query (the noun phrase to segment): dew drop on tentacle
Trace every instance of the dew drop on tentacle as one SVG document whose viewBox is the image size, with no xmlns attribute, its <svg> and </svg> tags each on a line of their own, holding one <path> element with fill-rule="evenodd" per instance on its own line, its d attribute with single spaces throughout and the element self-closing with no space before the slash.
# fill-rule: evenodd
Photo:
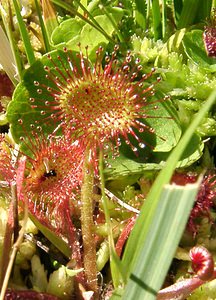
<svg viewBox="0 0 216 300">
<path fill-rule="evenodd" d="M 34 81 L 34 85 L 37 86 L 41 85 L 40 84 L 38 81 Z"/>
<path fill-rule="evenodd" d="M 42 132 L 42 127 L 41 126 L 37 126 L 37 130 L 40 132 Z"/>
<path fill-rule="evenodd" d="M 147 146 L 145 144 L 140 142 L 139 145 L 140 148 L 143 149 Z"/>
<path fill-rule="evenodd" d="M 132 151 L 136 153 L 138 150 L 138 148 L 132 145 L 131 147 Z"/>
<path fill-rule="evenodd" d="M 48 66 L 44 66 L 44 70 L 47 72 L 50 72 L 50 68 Z"/>
<path fill-rule="evenodd" d="M 37 89 L 37 93 L 40 94 L 42 94 L 42 89 Z"/>
</svg>

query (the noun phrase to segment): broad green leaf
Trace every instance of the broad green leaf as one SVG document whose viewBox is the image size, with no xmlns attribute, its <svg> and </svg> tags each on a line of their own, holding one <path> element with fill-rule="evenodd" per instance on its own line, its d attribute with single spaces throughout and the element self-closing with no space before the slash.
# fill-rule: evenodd
<svg viewBox="0 0 216 300">
<path fill-rule="evenodd" d="M 78 43 L 81 43 L 81 46 L 84 47 L 88 46 L 88 53 L 90 58 L 95 58 L 95 52 L 99 46 L 106 46 L 109 41 L 104 34 L 103 34 L 98 30 L 91 25 L 82 21 L 77 18 L 69 19 L 64 21 L 57 27 L 53 33 L 52 37 L 52 41 L 57 49 L 60 45 L 61 49 L 63 44 L 69 49 L 78 51 L 79 49 Z M 98 15 L 93 18 L 110 37 L 114 33 L 115 29 L 111 19 L 106 15 Z M 109 10 L 116 24 L 119 22 L 124 14 L 124 10 L 116 7 Z"/>
<path fill-rule="evenodd" d="M 51 39 L 52 43 L 54 46 L 62 43 L 65 43 L 69 41 L 74 37 L 80 34 L 81 31 L 85 23 L 81 20 L 77 18 L 72 18 L 64 21 L 53 31 Z"/>
<path fill-rule="evenodd" d="M 193 30 L 193 31 L 186 33 L 183 39 L 183 43 L 185 51 L 188 57 L 197 64 L 201 67 L 202 67 L 206 70 L 211 72 L 215 72 L 216 70 L 216 59 L 214 58 L 208 57 L 205 50 L 203 39 L 203 31 L 199 30 Z"/>
<path fill-rule="evenodd" d="M 178 162 L 176 167 L 179 168 L 183 168 L 187 167 L 191 165 L 199 159 L 202 155 L 203 154 L 204 144 L 200 138 L 197 134 L 194 134 L 185 149 Z M 154 156 L 153 161 L 157 162 L 162 166 L 164 166 L 166 160 L 168 159 L 169 153 L 156 153 Z"/>
<path fill-rule="evenodd" d="M 126 185 L 135 183 L 139 177 L 144 173 L 148 171 L 160 171 L 165 165 L 166 160 L 167 160 L 170 153 L 156 152 L 158 153 L 153 153 L 153 156 L 151 156 L 151 162 L 142 162 L 138 161 L 138 157 L 136 160 L 126 157 L 121 154 L 114 160 L 108 161 L 109 167 L 105 169 L 104 174 L 105 172 L 105 177 L 107 181 L 113 180 L 117 180 L 123 182 L 125 181 L 128 184 Z M 179 160 L 176 167 L 179 168 L 183 168 L 187 167 L 191 165 L 195 162 L 201 157 L 203 153 L 204 145 L 198 135 L 194 134 L 191 139 L 182 155 Z"/>
<path fill-rule="evenodd" d="M 153 150 L 155 152 L 169 152 L 178 142 L 181 136 L 181 129 L 174 111 L 172 107 L 171 103 L 167 102 L 157 103 L 158 108 L 154 114 L 152 108 L 152 113 L 155 117 L 151 118 L 151 117 L 147 120 L 147 124 L 152 128 L 154 129 L 155 141 L 155 146 Z"/>
<path fill-rule="evenodd" d="M 79 42 L 80 40 L 83 46 L 88 46 L 89 55 L 90 59 L 95 57 L 95 51 L 99 48 L 97 47 L 101 46 L 105 47 L 108 43 L 109 42 L 105 36 L 100 32 L 89 24 L 85 24 L 82 29 L 79 36 Z M 115 29 L 113 25 L 111 20 L 105 15 L 99 15 L 94 18 L 106 32 L 109 36 L 112 35 Z M 75 38 L 67 42 L 66 45 L 68 49 L 77 50 L 79 49 L 76 42 L 75 44 L 73 40 L 77 37 L 73 37 Z M 123 15 L 123 11 L 119 9 L 118 13 L 116 13 L 112 15 L 117 23 L 120 21 Z"/>
</svg>

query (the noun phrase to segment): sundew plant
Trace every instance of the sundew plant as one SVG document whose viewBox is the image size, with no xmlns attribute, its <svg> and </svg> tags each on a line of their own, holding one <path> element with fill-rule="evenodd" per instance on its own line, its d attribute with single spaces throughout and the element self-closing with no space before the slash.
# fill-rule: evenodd
<svg viewBox="0 0 216 300">
<path fill-rule="evenodd" d="M 216 138 L 216 4 L 214 0 L 149 0 L 119 1 L 1 0 L 0 5 L 0 130 L 0 299 L 115 299 L 153 299 L 216 299 L 216 270 L 214 260 L 216 253 L 215 224 L 216 218 Z"/>
</svg>

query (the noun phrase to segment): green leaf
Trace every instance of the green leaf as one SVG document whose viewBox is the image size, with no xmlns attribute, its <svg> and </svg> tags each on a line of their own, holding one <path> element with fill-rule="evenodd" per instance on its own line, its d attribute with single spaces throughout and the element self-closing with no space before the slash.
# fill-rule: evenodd
<svg viewBox="0 0 216 300">
<path fill-rule="evenodd" d="M 164 167 L 167 160 L 171 152 L 167 153 L 157 152 L 151 158 L 151 162 L 147 162 L 143 163 L 124 156 L 124 155 L 120 154 L 115 160 L 108 160 L 109 167 L 104 170 L 105 177 L 107 181 L 114 180 L 121 181 L 121 187 L 125 181 L 126 182 L 124 186 L 135 183 L 139 177 L 147 171 L 160 171 Z M 194 134 L 191 139 L 177 163 L 176 168 L 185 168 L 191 165 L 198 160 L 202 156 L 204 147 L 204 143 L 203 143 L 198 135 Z"/>
<path fill-rule="evenodd" d="M 151 0 L 152 6 L 152 10 L 153 24 L 153 28 L 154 36 L 155 40 L 157 40 L 162 38 L 162 22 L 160 10 L 160 5 L 159 0 Z"/>
<path fill-rule="evenodd" d="M 53 232 L 45 226 L 40 223 L 35 216 L 31 214 L 30 217 L 31 221 L 32 220 L 35 225 L 50 242 L 62 253 L 67 257 L 69 258 L 71 255 L 71 251 L 69 246 L 64 240 L 59 237 Z"/>
<path fill-rule="evenodd" d="M 23 41 L 26 53 L 27 58 L 30 65 L 34 63 L 35 62 L 35 58 L 34 53 L 30 40 L 28 32 L 26 28 L 26 26 L 20 12 L 20 8 L 18 4 L 17 0 L 13 0 L 13 2 L 19 27 L 21 36 Z"/>
<path fill-rule="evenodd" d="M 139 162 L 145 162 L 148 158 L 152 156 L 152 152 L 168 152 L 174 147 L 175 147 L 179 140 L 181 135 L 181 130 L 176 113 L 170 101 L 166 101 L 160 100 L 150 99 L 148 103 L 145 108 L 143 108 L 145 116 L 141 121 L 148 126 L 149 130 L 145 130 L 142 134 L 135 129 L 134 130 L 139 138 L 139 141 L 132 137 L 130 137 L 131 144 L 136 148 L 136 153 L 132 150 L 130 146 L 125 143 L 124 139 L 121 140 L 120 152 L 125 156 Z M 159 94 L 156 99 L 160 98 Z"/>
<path fill-rule="evenodd" d="M 198 183 L 191 185 L 182 186 L 170 185 L 166 185 L 163 189 L 153 218 L 147 234 L 146 241 L 142 248 L 140 255 L 142 256 L 142 264 L 140 260 L 136 263 L 130 276 L 128 284 L 124 292 L 122 299 L 138 299 L 142 300 L 151 299 L 153 300 L 161 286 L 166 275 L 174 255 L 180 239 L 182 235 L 196 196 L 198 190 L 199 184 Z"/>
<path fill-rule="evenodd" d="M 77 18 L 72 18 L 64 21 L 53 31 L 51 39 L 52 43 L 54 46 L 62 43 L 66 43 L 76 36 L 79 35 L 85 23 Z"/>
<path fill-rule="evenodd" d="M 152 114 L 153 118 L 151 118 L 151 117 L 147 119 L 147 123 L 150 127 L 154 129 L 155 141 L 155 146 L 153 150 L 155 152 L 168 152 L 176 145 L 179 140 L 181 136 L 181 130 L 180 125 L 179 125 L 177 116 L 172 106 L 171 102 L 167 101 L 168 102 L 165 101 L 157 104 L 157 108 L 154 113 L 154 109 L 152 106 L 152 110 L 149 113 L 150 117 Z M 149 107 L 148 110 L 150 110 Z"/>
<path fill-rule="evenodd" d="M 78 45 L 81 41 L 81 46 L 85 47 L 88 46 L 88 53 L 90 58 L 95 58 L 95 52 L 99 46 L 106 46 L 109 41 L 106 36 L 99 31 L 90 24 L 84 22 L 79 20 L 75 18 L 76 19 L 70 19 L 62 22 L 54 31 L 52 36 L 52 40 L 56 47 L 62 47 L 63 42 L 67 48 L 73 50 L 80 50 Z M 98 15 L 93 18 L 99 23 L 101 28 L 110 36 L 114 33 L 115 27 L 111 19 L 106 15 Z M 120 21 L 124 13 L 124 10 L 119 8 L 112 8 L 112 10 L 108 10 L 117 24 Z"/>
<path fill-rule="evenodd" d="M 183 2 L 183 6 L 177 27 L 178 29 L 186 27 L 193 24 L 196 16 L 196 14 L 199 8 L 200 4 L 202 1 L 198 0 L 186 0 Z"/>
<path fill-rule="evenodd" d="M 104 172 L 106 180 L 119 180 L 124 178 L 125 177 L 132 176 L 132 178 L 136 175 L 140 175 L 144 173 L 146 171 L 158 171 L 164 166 L 157 163 L 140 163 L 126 157 L 122 155 L 118 156 L 114 161 L 109 161 L 109 163 L 110 167 L 106 169 L 105 170 Z"/>
<path fill-rule="evenodd" d="M 193 134 L 190 141 L 186 147 L 178 162 L 176 167 L 179 168 L 183 168 L 187 167 L 191 165 L 198 160 L 202 156 L 204 147 L 204 144 L 201 139 L 197 134 Z M 157 153 L 152 160 L 159 163 L 159 165 L 164 166 L 165 161 L 168 159 L 169 153 Z"/>
<path fill-rule="evenodd" d="M 214 58 L 208 57 L 205 50 L 203 39 L 203 31 L 199 30 L 193 30 L 193 31 L 186 33 L 183 39 L 183 43 L 185 51 L 185 52 L 190 59 L 201 67 L 202 67 L 206 70 L 211 72 L 215 72 L 216 70 L 216 59 Z"/>
<path fill-rule="evenodd" d="M 147 19 L 146 21 L 147 15 L 147 4 L 145 0 L 135 0 L 136 8 L 134 11 L 135 15 L 135 19 L 136 21 L 143 30 L 146 30 L 146 25 Z"/>
<path fill-rule="evenodd" d="M 51 81 L 46 78 L 46 73 L 43 66 L 48 66 L 54 71 L 54 67 L 51 61 L 50 61 L 45 54 L 42 59 L 37 61 L 25 72 L 23 76 L 23 80 L 16 88 L 11 101 L 7 109 L 7 113 L 6 115 L 11 127 L 11 132 L 16 142 L 19 143 L 21 136 L 25 136 L 30 129 L 32 124 L 34 125 L 38 123 L 42 128 L 45 135 L 50 133 L 56 128 L 57 124 L 54 122 L 51 123 L 47 121 L 42 121 L 46 117 L 50 116 L 51 112 L 46 111 L 46 107 L 41 108 L 41 106 L 44 101 L 44 96 L 48 100 L 52 100 L 52 96 L 46 92 L 46 88 L 43 88 L 43 94 L 36 93 L 38 88 L 34 85 L 34 81 L 38 81 L 46 86 L 55 87 L 55 86 Z M 56 50 L 52 52 L 52 57 L 60 68 L 62 68 L 61 64 L 57 57 L 60 54 L 62 61 L 66 63 L 67 59 L 66 54 L 62 51 Z M 44 108 L 46 112 L 46 116 L 41 116 L 41 112 Z M 38 108 L 32 108 L 31 106 L 37 102 Z M 30 97 L 35 99 L 34 103 L 30 102 Z M 19 123 L 19 120 L 22 120 L 23 125 Z"/>
<path fill-rule="evenodd" d="M 177 23 L 180 17 L 183 5 L 183 0 L 173 0 L 174 8 L 174 13 L 176 21 L 176 23 Z"/>
<path fill-rule="evenodd" d="M 128 274 L 129 275 L 131 271 L 134 273 L 138 265 L 143 265 L 143 252 L 145 248 L 148 243 L 149 231 L 153 226 L 153 220 L 155 220 L 155 215 L 157 211 L 158 204 L 161 198 L 161 193 L 165 184 L 169 182 L 175 168 L 180 158 L 186 147 L 190 142 L 191 138 L 197 127 L 202 120 L 204 116 L 215 102 L 216 98 L 216 90 L 214 90 L 200 110 L 185 133 L 175 149 L 173 150 L 166 163 L 165 166 L 159 174 L 154 183 L 142 208 L 139 216 L 127 243 L 124 254 L 123 261 L 124 266 L 127 266 Z M 148 276 L 143 269 L 139 276 L 139 280 L 136 281 L 136 283 L 131 281 L 126 288 L 127 292 L 131 288 L 136 293 L 135 287 L 138 287 L 141 293 L 147 293 L 145 289 L 142 291 L 141 287 L 137 281 L 143 281 L 144 276 Z M 160 255 L 161 248 L 156 251 L 153 247 L 151 251 L 155 253 L 155 259 L 157 259 L 157 255 Z M 165 256 L 172 256 L 172 252 L 168 253 L 168 250 Z M 130 297 L 126 299 L 136 299 L 136 297 Z M 165 278 L 161 278 L 161 286 L 164 279 Z M 137 247 L 134 250 L 134 245 Z M 167 266 L 162 266 L 167 269 Z M 178 227 L 176 233 L 176 235 L 178 231 Z"/>
</svg>

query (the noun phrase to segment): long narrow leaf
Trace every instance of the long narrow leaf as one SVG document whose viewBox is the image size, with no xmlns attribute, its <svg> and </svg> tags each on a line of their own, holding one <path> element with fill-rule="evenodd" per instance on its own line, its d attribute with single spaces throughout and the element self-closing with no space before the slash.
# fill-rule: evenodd
<svg viewBox="0 0 216 300">
<path fill-rule="evenodd" d="M 164 38 L 166 34 L 167 18 L 167 7 L 166 0 L 162 0 L 162 37 Z"/>
<path fill-rule="evenodd" d="M 1 36 L 1 50 L 3 59 L 4 61 L 4 50 L 8 51 L 7 55 L 5 57 L 9 56 L 10 54 L 11 56 L 11 60 L 10 63 L 15 66 L 16 70 L 10 70 L 6 68 L 5 71 L 15 86 L 20 81 L 21 75 L 23 68 L 23 63 L 21 59 L 17 44 L 14 37 L 13 30 L 13 24 L 11 7 L 10 2 L 8 2 L 6 7 L 4 7 L 0 2 L 0 12 L 6 33 L 6 34 L 3 38 L 4 32 L 2 32 Z M 2 65 L 4 69 L 5 63 L 6 63 L 5 61 Z M 8 41 L 5 39 L 8 38 Z M 11 55 L 11 51 L 12 51 L 12 55 Z M 12 71 L 11 75 L 10 71 Z"/>
<path fill-rule="evenodd" d="M 176 22 L 177 24 L 178 22 L 182 11 L 183 5 L 183 1 L 181 0 L 175 0 L 173 1 L 174 7 L 174 14 Z"/>
<path fill-rule="evenodd" d="M 23 41 L 26 53 L 27 58 L 30 65 L 31 65 L 35 62 L 35 58 L 33 49 L 31 45 L 30 39 L 25 24 L 21 15 L 19 6 L 18 5 L 17 0 L 13 0 L 13 2 L 17 18 L 21 36 Z"/>
<path fill-rule="evenodd" d="M 161 39 L 162 37 L 162 23 L 160 9 L 160 5 L 159 0 L 151 0 L 152 2 L 152 8 L 153 22 L 154 36 L 155 40 Z"/>
<path fill-rule="evenodd" d="M 35 5 L 39 20 L 42 34 L 43 35 L 43 39 L 44 45 L 46 52 L 49 52 L 51 50 L 49 41 L 47 32 L 45 26 L 41 12 L 40 6 L 39 5 L 38 0 L 35 0 Z"/>
<path fill-rule="evenodd" d="M 147 236 L 146 241 L 141 253 L 142 258 L 142 262 L 139 260 L 130 276 L 129 282 L 124 294 L 123 299 L 149 300 L 153 300 L 163 283 L 167 273 L 180 239 L 182 235 L 196 196 L 198 189 L 199 183 L 182 187 L 183 186 L 169 185 L 165 186 L 161 194 L 158 205 Z"/>
<path fill-rule="evenodd" d="M 179 21 L 177 25 L 177 28 L 180 29 L 188 26 L 193 24 L 194 20 L 196 16 L 196 14 L 200 6 L 200 2 L 202 2 L 203 1 L 195 0 L 186 0 L 188 1 L 184 1 L 183 8 L 180 16 Z"/>
<path fill-rule="evenodd" d="M 145 0 L 135 0 L 136 7 L 135 12 L 135 19 L 136 21 L 143 30 L 146 30 L 147 22 L 146 17 L 147 19 L 147 4 Z"/>
<path fill-rule="evenodd" d="M 203 22 L 204 22 L 208 19 L 209 19 L 211 11 L 212 5 L 212 0 L 206 0 L 204 1 L 200 1 L 200 5 L 198 11 L 197 10 L 196 20 L 195 18 L 196 23 Z"/>
<path fill-rule="evenodd" d="M 1 42 L 0 57 L 0 64 L 3 68 L 4 70 L 7 74 L 10 79 L 14 84 L 15 85 L 18 83 L 15 77 L 17 74 L 17 69 L 13 54 L 11 48 L 9 41 L 6 36 L 1 26 L 0 27 L 0 38 Z"/>
<path fill-rule="evenodd" d="M 128 274 L 133 268 L 137 262 L 142 263 L 142 259 L 141 255 L 143 247 L 157 207 L 163 187 L 165 184 L 169 183 L 170 179 L 175 168 L 177 163 L 185 149 L 197 127 L 203 118 L 206 113 L 210 108 L 216 101 L 216 90 L 214 90 L 200 110 L 194 119 L 177 146 L 172 152 L 167 161 L 165 166 L 156 179 L 145 202 L 138 219 L 135 225 L 133 232 L 130 236 L 127 245 L 123 259 L 123 263 L 128 269 Z M 134 248 L 136 244 L 136 248 Z"/>
</svg>

